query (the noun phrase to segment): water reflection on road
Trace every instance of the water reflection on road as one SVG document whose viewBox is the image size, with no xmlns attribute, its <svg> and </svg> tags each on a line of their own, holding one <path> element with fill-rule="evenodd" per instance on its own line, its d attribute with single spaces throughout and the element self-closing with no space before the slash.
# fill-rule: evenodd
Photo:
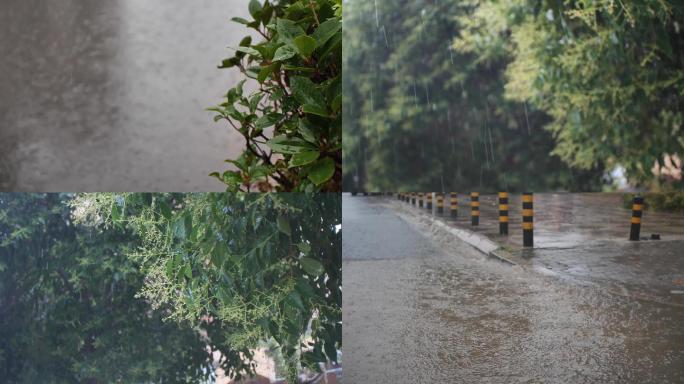
<svg viewBox="0 0 684 384">
<path fill-rule="evenodd" d="M 4 0 L 0 5 L 0 74 L 0 185 L 3 189 L 40 190 L 222 190 L 221 185 L 207 177 L 208 173 L 222 167 L 222 160 L 238 152 L 242 143 L 224 127 L 214 124 L 204 108 L 214 104 L 236 79 L 237 73 L 217 70 L 216 66 L 245 33 L 243 26 L 230 22 L 229 18 L 247 13 L 244 1 L 201 0 L 190 2 L 181 0 L 111 1 L 87 0 L 44 1 L 36 0 Z"/>
<path fill-rule="evenodd" d="M 684 381 L 684 308 L 617 295 L 597 287 L 570 283 L 552 276 L 543 276 L 525 269 L 487 260 L 468 246 L 440 233 L 420 230 L 420 225 L 403 221 L 379 204 L 368 204 L 364 198 L 344 198 L 343 268 L 345 273 L 343 306 L 346 379 L 355 382 L 394 383 L 426 382 L 453 383 L 489 382 L 496 383 L 524 382 L 539 383 L 675 383 Z"/>
</svg>

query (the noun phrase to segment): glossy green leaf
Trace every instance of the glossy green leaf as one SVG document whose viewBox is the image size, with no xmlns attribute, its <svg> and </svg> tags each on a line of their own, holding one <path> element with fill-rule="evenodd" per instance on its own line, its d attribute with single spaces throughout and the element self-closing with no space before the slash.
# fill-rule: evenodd
<svg viewBox="0 0 684 384">
<path fill-rule="evenodd" d="M 305 34 L 304 30 L 294 21 L 280 18 L 282 19 L 278 19 L 276 29 L 277 30 L 279 39 L 283 42 L 287 44 L 293 44 L 293 40 L 297 37 Z"/>
<path fill-rule="evenodd" d="M 310 57 L 316 47 L 316 41 L 314 38 L 304 35 L 296 37 L 293 41 L 296 47 L 299 54 L 306 58 Z"/>
<path fill-rule="evenodd" d="M 294 137 L 290 138 L 284 135 L 280 135 L 273 138 L 267 144 L 272 150 L 279 153 L 288 154 L 294 154 L 305 151 L 311 151 L 316 149 L 313 145 L 307 142 L 302 139 Z"/>
<path fill-rule="evenodd" d="M 326 109 L 323 105 L 319 104 L 304 104 L 302 108 L 303 112 L 312 114 L 324 117 L 328 117 L 329 116 Z"/>
<path fill-rule="evenodd" d="M 231 20 L 238 23 L 242 24 L 247 25 L 250 23 L 249 21 L 243 18 L 239 17 L 233 17 Z"/>
<path fill-rule="evenodd" d="M 335 164 L 332 158 L 327 157 L 319 160 L 311 166 L 308 177 L 314 184 L 319 185 L 326 182 L 334 175 L 335 171 Z"/>
<path fill-rule="evenodd" d="M 236 51 L 245 53 L 253 56 L 260 57 L 261 57 L 261 53 L 254 49 L 250 47 L 247 47 L 241 46 L 236 48 Z"/>
<path fill-rule="evenodd" d="M 293 47 L 288 45 L 284 45 L 282 46 L 276 50 L 273 60 L 276 61 L 282 61 L 287 60 L 293 57 L 297 54 L 297 50 Z"/>
<path fill-rule="evenodd" d="M 272 65 L 262 66 L 257 77 L 257 81 L 262 84 L 268 77 L 270 75 L 273 73 L 276 67 L 276 64 L 270 64 Z"/>
<path fill-rule="evenodd" d="M 289 165 L 292 169 L 292 167 L 297 167 L 305 165 L 311 163 L 319 158 L 321 152 L 315 151 L 304 151 L 294 154 L 291 159 Z"/>
<path fill-rule="evenodd" d="M 257 0 L 250 0 L 248 8 L 249 10 L 250 15 L 256 20 L 260 20 L 260 14 L 262 10 L 262 6 L 260 2 Z"/>
<path fill-rule="evenodd" d="M 316 42 L 317 47 L 323 46 L 336 32 L 340 30 L 342 26 L 341 22 L 337 19 L 329 19 L 321 24 L 312 35 Z"/>
</svg>

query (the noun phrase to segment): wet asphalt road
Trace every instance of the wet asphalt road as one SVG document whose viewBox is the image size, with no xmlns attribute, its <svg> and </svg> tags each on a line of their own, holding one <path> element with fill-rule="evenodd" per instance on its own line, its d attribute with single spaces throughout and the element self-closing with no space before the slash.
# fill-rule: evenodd
<svg viewBox="0 0 684 384">
<path fill-rule="evenodd" d="M 219 103 L 221 97 L 238 79 L 238 73 L 215 68 L 230 53 L 228 46 L 235 46 L 246 33 L 244 26 L 229 21 L 231 17 L 247 15 L 247 2 L 240 0 L 145 0 L 102 1 L 98 0 L 3 0 L 0 6 L 0 189 L 26 191 L 196 191 L 223 190 L 221 184 L 206 175 L 212 171 L 224 168 L 223 160 L 239 153 L 243 142 L 223 126 L 213 123 L 211 114 L 203 109 Z"/>
<path fill-rule="evenodd" d="M 388 209 L 368 198 L 344 195 L 343 216 L 344 320 L 345 380 L 354 383 L 455 383 L 483 382 L 502 383 L 516 382 L 535 383 L 678 383 L 684 380 L 684 308 L 615 295 L 599 287 L 580 284 L 486 259 L 471 248 L 440 232 L 429 232 L 418 222 L 404 222 Z"/>
<path fill-rule="evenodd" d="M 648 211 L 644 213 L 642 225 L 642 238 L 651 233 L 661 233 L 662 240 L 628 241 L 631 211 L 622 207 L 622 195 L 618 193 L 544 193 L 535 195 L 534 248 L 523 248 L 519 194 L 513 194 L 511 198 L 509 228 L 509 236 L 499 235 L 498 206 L 495 196 L 481 195 L 480 226 L 471 226 L 468 209 L 469 197 L 460 197 L 461 207 L 457 218 L 451 217 L 448 208 L 443 214 L 419 208 L 395 198 L 383 199 L 392 209 L 411 220 L 422 221 L 435 220 L 485 236 L 498 244 L 511 260 L 534 269 L 543 269 L 546 274 L 558 274 L 563 277 L 601 286 L 623 294 L 684 306 L 684 296 L 681 292 L 684 285 L 684 260 L 681 256 L 684 245 L 684 214 Z"/>
</svg>

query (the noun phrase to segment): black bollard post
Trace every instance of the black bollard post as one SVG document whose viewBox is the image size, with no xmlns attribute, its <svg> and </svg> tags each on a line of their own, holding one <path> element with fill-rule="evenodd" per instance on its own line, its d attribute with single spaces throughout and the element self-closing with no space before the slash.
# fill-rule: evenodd
<svg viewBox="0 0 684 384">
<path fill-rule="evenodd" d="M 523 246 L 528 247 L 533 247 L 533 218 L 534 214 L 533 209 L 533 194 L 528 192 L 529 193 L 523 193 L 522 200 L 522 217 L 523 239 Z"/>
<path fill-rule="evenodd" d="M 641 218 L 642 218 L 644 200 L 642 196 L 635 196 L 633 200 L 632 214 L 631 221 L 630 234 L 629 241 L 639 241 L 640 237 Z"/>
<path fill-rule="evenodd" d="M 471 200 L 471 225 L 474 226 L 478 226 L 479 224 L 480 210 L 479 193 L 477 192 L 471 192 L 470 196 Z"/>
<path fill-rule="evenodd" d="M 457 217 L 458 215 L 458 206 L 457 193 L 455 192 L 451 192 L 450 195 L 450 211 L 451 217 Z"/>
<path fill-rule="evenodd" d="M 509 223 L 508 212 L 509 209 L 508 204 L 508 192 L 499 192 L 499 229 L 501 235 L 508 235 L 508 221 Z"/>
</svg>

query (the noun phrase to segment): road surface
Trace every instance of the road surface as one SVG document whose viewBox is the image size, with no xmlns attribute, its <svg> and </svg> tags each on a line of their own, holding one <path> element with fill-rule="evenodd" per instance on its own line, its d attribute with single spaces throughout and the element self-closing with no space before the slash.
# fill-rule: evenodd
<svg viewBox="0 0 684 384">
<path fill-rule="evenodd" d="M 3 0 L 0 5 L 0 74 L 0 189 L 22 191 L 196 191 L 225 190 L 219 182 L 207 176 L 210 172 L 225 168 L 224 159 L 238 155 L 244 142 L 224 125 L 214 123 L 207 107 L 218 104 L 227 90 L 239 80 L 238 72 L 216 69 L 217 65 L 232 53 L 228 46 L 235 46 L 248 31 L 244 26 L 230 21 L 231 17 L 248 17 L 247 2 L 243 0 L 121 0 L 113 1 L 91 0 Z"/>
<path fill-rule="evenodd" d="M 645 211 L 642 220 L 642 239 L 648 239 L 651 233 L 660 234 L 661 240 L 627 241 L 630 228 L 631 210 L 622 207 L 622 193 L 543 193 L 535 195 L 534 248 L 522 248 L 521 207 L 519 194 L 511 194 L 509 207 L 509 232 L 507 236 L 499 235 L 497 196 L 481 195 L 480 222 L 478 226 L 471 226 L 468 197 L 460 195 L 460 207 L 457 218 L 451 217 L 448 201 L 444 213 L 440 214 L 433 207 L 432 211 L 392 198 L 383 200 L 395 211 L 411 220 L 444 224 L 451 228 L 456 228 L 485 237 L 498 245 L 509 260 L 534 268 L 542 268 L 549 272 L 558 273 L 566 277 L 598 284 L 626 294 L 684 306 L 684 260 L 681 256 L 684 245 L 684 214 Z"/>
<path fill-rule="evenodd" d="M 343 264 L 344 276 L 343 327 L 345 380 L 354 383 L 515 383 L 680 383 L 684 380 L 684 308 L 616 295 L 595 285 L 587 285 L 491 260 L 447 234 L 434 230 L 430 232 L 418 222 L 405 222 L 384 204 L 376 204 L 373 197 L 352 197 L 345 195 L 343 201 Z"/>
</svg>

